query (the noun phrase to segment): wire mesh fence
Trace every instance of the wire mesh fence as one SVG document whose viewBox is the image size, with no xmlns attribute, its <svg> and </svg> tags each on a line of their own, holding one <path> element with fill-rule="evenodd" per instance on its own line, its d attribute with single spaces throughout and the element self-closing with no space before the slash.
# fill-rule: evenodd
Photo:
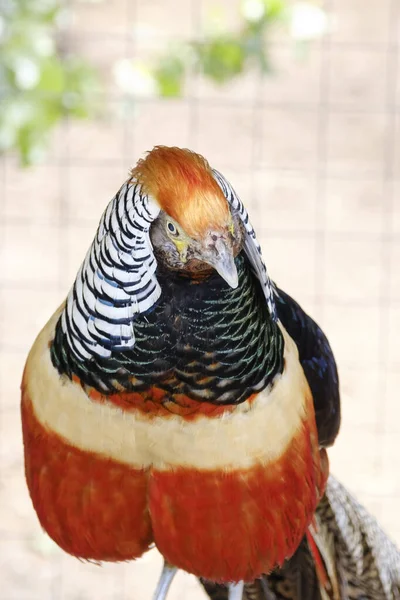
<svg viewBox="0 0 400 600">
<path fill-rule="evenodd" d="M 227 27 L 234 27 L 238 19 L 237 3 L 209 1 L 114 0 L 107 2 L 71 2 L 64 42 L 98 66 L 106 85 L 106 94 L 97 99 L 103 108 L 102 117 L 94 121 L 80 122 L 66 121 L 56 130 L 49 155 L 43 164 L 22 171 L 13 155 L 1 158 L 0 241 L 0 384 L 1 388 L 0 493 L 0 566 L 2 599 L 150 598 L 160 560 L 154 553 L 131 565 L 87 566 L 63 554 L 41 533 L 24 484 L 19 409 L 19 386 L 25 357 L 36 334 L 66 295 L 95 231 L 101 213 L 138 158 L 155 144 L 186 146 L 201 153 L 231 181 L 248 208 L 260 240 L 271 276 L 323 326 L 335 351 L 341 378 L 343 421 L 341 434 L 330 454 L 332 470 L 377 517 L 393 538 L 400 542 L 398 453 L 400 428 L 398 393 L 400 386 L 400 203 L 398 199 L 400 171 L 400 106 L 398 44 L 400 4 L 395 0 L 326 0 L 325 7 L 331 25 L 326 34 L 310 43 L 303 61 L 295 58 L 291 41 L 282 30 L 271 34 L 269 50 L 274 73 L 264 76 L 253 70 L 219 89 L 199 74 L 190 76 L 182 98 L 170 100 L 143 96 L 130 99 L 114 84 L 113 69 L 118 60 L 147 57 L 176 40 L 202 36 L 207 12 L 217 4 L 225 7 Z M 203 597 L 194 580 L 183 575 L 171 592 L 171 598 Z"/>
</svg>

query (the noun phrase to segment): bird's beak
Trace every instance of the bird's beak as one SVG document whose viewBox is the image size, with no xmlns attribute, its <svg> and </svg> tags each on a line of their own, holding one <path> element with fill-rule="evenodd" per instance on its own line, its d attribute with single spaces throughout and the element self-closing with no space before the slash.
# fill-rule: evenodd
<svg viewBox="0 0 400 600">
<path fill-rule="evenodd" d="M 202 259 L 215 269 L 231 288 L 235 289 L 238 285 L 238 275 L 235 263 L 232 249 L 227 244 L 220 236 L 215 243 L 209 246 L 209 248 L 207 252 L 203 254 Z"/>
</svg>

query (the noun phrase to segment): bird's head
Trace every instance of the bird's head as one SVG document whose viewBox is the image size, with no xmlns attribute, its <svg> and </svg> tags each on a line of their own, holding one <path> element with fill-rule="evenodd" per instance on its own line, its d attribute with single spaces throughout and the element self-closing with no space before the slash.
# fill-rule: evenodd
<svg viewBox="0 0 400 600">
<path fill-rule="evenodd" d="M 271 318 L 276 321 L 274 292 L 263 261 L 260 247 L 244 206 L 230 184 L 221 173 L 211 168 L 203 157 L 186 149 L 157 146 L 133 168 L 129 180 L 123 184 L 104 212 L 95 237 L 70 292 L 61 319 L 61 327 L 75 355 L 81 359 L 99 356 L 106 358 L 117 352 L 133 348 L 135 344 L 135 329 L 133 325 L 138 316 L 152 310 L 162 295 L 165 286 L 160 285 L 159 277 L 173 272 L 201 282 L 216 271 L 232 289 L 240 286 L 235 257 L 242 251 L 254 276 L 261 286 Z"/>
<path fill-rule="evenodd" d="M 209 164 L 204 157 L 185 149 L 157 146 L 132 170 L 132 178 L 140 183 L 142 190 L 158 204 L 161 209 L 159 215 L 152 225 L 150 231 L 151 240 L 159 266 L 193 277 L 205 275 L 214 269 L 234 289 L 238 284 L 238 276 L 234 260 L 242 248 L 244 235 L 243 225 L 238 215 L 230 211 L 226 198 L 214 177 Z"/>
</svg>

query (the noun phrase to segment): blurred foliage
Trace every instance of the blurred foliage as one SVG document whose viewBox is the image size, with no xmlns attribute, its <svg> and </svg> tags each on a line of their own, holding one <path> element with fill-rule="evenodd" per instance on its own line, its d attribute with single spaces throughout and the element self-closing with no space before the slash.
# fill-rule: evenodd
<svg viewBox="0 0 400 600">
<path fill-rule="evenodd" d="M 179 96 L 182 92 L 186 75 L 193 70 L 202 74 L 217 84 L 223 84 L 254 66 L 260 68 L 262 72 L 267 72 L 270 67 L 267 51 L 267 37 L 271 26 L 286 19 L 287 14 L 285 0 L 244 0 L 241 4 L 243 21 L 240 31 L 233 33 L 219 32 L 208 35 L 203 41 L 195 41 L 184 44 L 161 57 L 153 72 L 160 95 L 168 97 Z"/>
<path fill-rule="evenodd" d="M 0 151 L 14 150 L 19 154 L 22 165 L 40 161 L 45 155 L 51 132 L 58 122 L 65 117 L 84 118 L 96 116 L 100 89 L 98 74 L 88 62 L 72 54 L 66 30 L 69 13 L 64 0 L 0 0 Z M 133 100 L 140 96 L 176 97 L 182 94 L 187 75 L 191 73 L 200 73 L 209 80 L 221 85 L 255 67 L 266 73 L 271 68 L 268 52 L 268 40 L 272 26 L 283 22 L 289 27 L 292 38 L 296 40 L 312 39 L 321 35 L 325 26 L 325 14 L 317 5 L 318 0 L 298 0 L 294 3 L 287 0 L 240 0 L 240 21 L 237 32 L 228 32 L 223 14 L 217 26 L 210 21 L 209 34 L 199 39 L 171 46 L 150 65 L 125 58 L 117 61 L 114 67 L 115 83 L 122 93 Z"/>
<path fill-rule="evenodd" d="M 62 32 L 65 13 L 60 3 L 56 0 L 2 0 L 0 7 L 0 39 L 1 49 L 0 72 L 0 151 L 16 149 L 23 165 L 39 161 L 43 156 L 48 145 L 50 133 L 56 124 L 65 116 L 85 118 L 92 114 L 94 98 L 93 91 L 96 80 L 95 72 L 84 60 L 70 55 L 67 48 L 63 48 Z"/>
</svg>

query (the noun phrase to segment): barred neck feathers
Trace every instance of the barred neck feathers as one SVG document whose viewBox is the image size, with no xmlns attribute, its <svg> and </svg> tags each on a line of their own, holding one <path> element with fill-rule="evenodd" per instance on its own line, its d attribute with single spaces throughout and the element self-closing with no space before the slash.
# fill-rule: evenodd
<svg viewBox="0 0 400 600">
<path fill-rule="evenodd" d="M 65 309 L 61 318 L 61 326 L 69 347 L 78 360 L 87 360 L 95 356 L 106 358 L 111 356 L 111 352 L 133 348 L 135 339 L 132 323 L 137 313 L 142 313 L 149 309 L 159 298 L 161 291 L 155 275 L 157 265 L 151 247 L 149 236 L 149 227 L 160 211 L 156 203 L 147 196 L 142 194 L 140 186 L 134 182 L 126 182 L 108 206 L 103 215 L 95 238 L 78 273 L 74 284 L 68 296 Z"/>
<path fill-rule="evenodd" d="M 272 319 L 276 322 L 277 316 L 274 298 L 274 285 L 271 281 L 267 272 L 266 266 L 263 260 L 261 248 L 244 205 L 230 184 L 221 173 L 214 169 L 213 174 L 216 180 L 233 211 L 238 213 L 246 232 L 243 248 L 260 283 L 266 300 L 269 313 Z"/>
</svg>

